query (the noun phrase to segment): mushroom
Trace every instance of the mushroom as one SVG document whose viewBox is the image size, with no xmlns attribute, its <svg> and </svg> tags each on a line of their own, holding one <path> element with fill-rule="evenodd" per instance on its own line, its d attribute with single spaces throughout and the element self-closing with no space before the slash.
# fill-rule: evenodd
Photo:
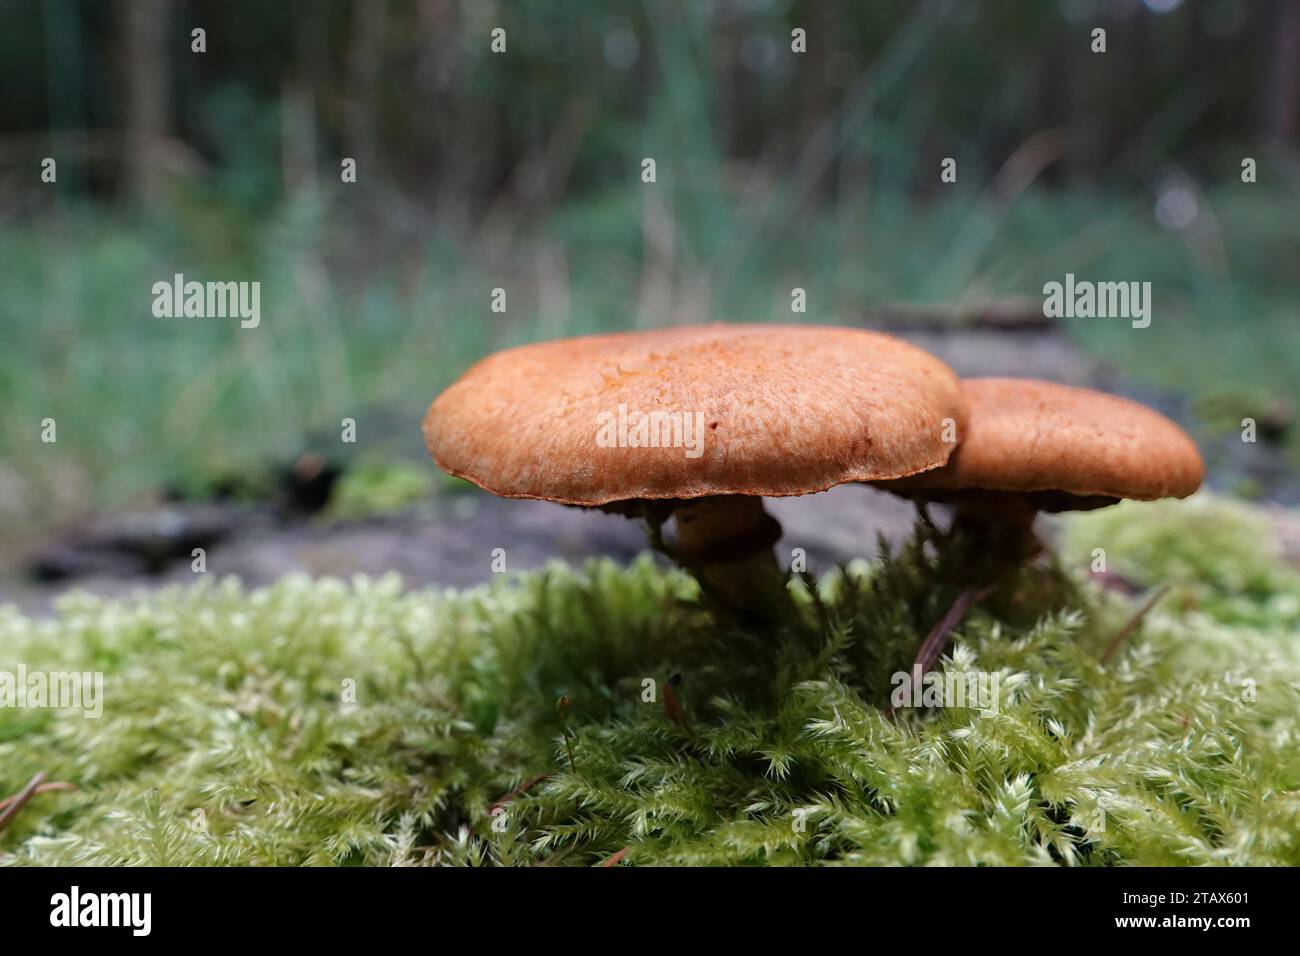
<svg viewBox="0 0 1300 956">
<path fill-rule="evenodd" d="M 646 520 L 652 541 L 695 575 L 704 592 L 726 608 L 765 616 L 786 599 L 785 578 L 773 551 L 782 529 L 763 507 L 762 496 L 792 496 L 822 491 L 841 483 L 901 477 L 941 466 L 953 449 L 944 432 L 965 423 L 965 404 L 958 379 L 944 364 L 913 346 L 881 334 L 845 328 L 719 324 L 582 337 L 518 347 L 491 355 L 472 367 L 433 402 L 423 422 L 426 444 L 439 467 L 496 495 L 602 509 Z M 676 527 L 675 547 L 664 544 L 659 529 L 671 514 Z"/>
<path fill-rule="evenodd" d="M 986 592 L 998 574 L 1017 567 L 1041 549 L 1031 527 L 1038 512 L 1090 510 L 1128 499 L 1148 500 L 1191 495 L 1201 484 L 1205 467 L 1194 442 L 1181 428 L 1156 411 L 1125 399 L 1095 391 L 1026 379 L 985 378 L 962 381 L 969 406 L 969 423 L 957 449 L 943 468 L 875 485 L 915 501 L 924 519 L 929 521 L 925 506 L 932 501 L 952 506 L 956 511 L 950 531 L 968 535 L 972 560 L 966 587 L 923 645 L 917 659 L 923 674 L 937 659 L 950 633 L 973 601 Z"/>
</svg>

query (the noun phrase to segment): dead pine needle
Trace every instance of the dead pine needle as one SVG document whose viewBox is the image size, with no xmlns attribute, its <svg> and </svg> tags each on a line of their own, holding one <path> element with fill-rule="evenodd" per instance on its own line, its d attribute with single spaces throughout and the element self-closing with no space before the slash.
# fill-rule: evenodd
<svg viewBox="0 0 1300 956">
<path fill-rule="evenodd" d="M 617 866 L 627 855 L 630 851 L 630 847 L 626 846 L 621 849 L 603 861 L 599 865 L 600 868 L 612 868 Z"/>
<path fill-rule="evenodd" d="M 57 790 L 76 789 L 72 785 L 59 783 L 44 785 L 45 772 L 38 772 L 19 793 L 0 802 L 0 831 L 6 829 L 11 822 L 36 793 L 43 792 L 43 786 L 48 790 L 59 789 Z"/>
<path fill-rule="evenodd" d="M 54 792 L 76 792 L 78 788 L 73 784 L 65 782 L 51 782 L 40 784 L 35 791 L 36 795 Z M 0 810 L 2 810 L 16 800 L 18 795 L 14 795 L 0 800 Z"/>
<path fill-rule="evenodd" d="M 693 730 L 677 698 L 675 689 L 681 685 L 682 679 L 680 673 L 674 673 L 664 687 L 664 708 L 669 718 L 676 724 L 689 736 L 693 736 Z"/>
<path fill-rule="evenodd" d="M 501 797 L 488 807 L 488 813 L 490 817 L 515 799 L 520 796 L 551 775 L 550 773 L 542 773 L 531 778 Z"/>
<path fill-rule="evenodd" d="M 1100 663 L 1106 664 L 1122 645 L 1127 638 L 1131 635 L 1146 615 L 1169 589 L 1169 585 L 1161 585 L 1126 623 L 1115 636 L 1100 657 Z"/>
</svg>

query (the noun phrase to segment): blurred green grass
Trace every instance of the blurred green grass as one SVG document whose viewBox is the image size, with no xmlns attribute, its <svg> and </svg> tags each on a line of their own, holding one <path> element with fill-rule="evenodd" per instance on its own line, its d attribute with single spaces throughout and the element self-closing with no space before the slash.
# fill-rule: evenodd
<svg viewBox="0 0 1300 956">
<path fill-rule="evenodd" d="M 192 488 L 294 456 L 316 435 L 337 433 L 343 417 L 358 419 L 358 447 L 374 451 L 378 439 L 366 416 L 383 408 L 388 423 L 410 420 L 409 444 L 418 443 L 418 418 L 429 401 L 471 362 L 495 349 L 540 339 L 682 320 L 856 322 L 884 303 L 973 303 L 1008 295 L 1040 296 L 1042 283 L 1065 276 L 1153 282 L 1155 319 L 1145 331 L 1118 320 L 1071 320 L 1068 333 L 1136 379 L 1210 399 L 1225 394 L 1250 402 L 1295 401 L 1300 372 L 1300 323 L 1296 295 L 1300 240 L 1293 194 L 1236 184 L 1199 197 L 1199 215 L 1185 231 L 1160 226 L 1148 201 L 1097 193 L 1031 189 L 1006 202 L 962 185 L 922 203 L 900 189 L 862 190 L 825 212 L 800 212 L 797 198 L 781 188 L 772 193 L 778 215 L 734 185 L 703 175 L 639 190 L 596 193 L 532 223 L 483 228 L 469 237 L 434 231 L 418 240 L 365 223 L 345 201 L 323 191 L 290 200 L 258 219 L 193 194 L 178 194 L 163 218 L 136 219 L 87 207 L 66 207 L 48 218 L 9 225 L 0 235 L 0 259 L 7 263 L 0 315 L 5 341 L 0 357 L 0 480 L 6 527 L 45 527 L 89 507 L 117 504 L 168 484 Z M 236 319 L 158 319 L 151 312 L 153 284 L 180 271 L 187 279 L 261 281 L 261 327 L 242 331 Z M 789 296 L 795 285 L 808 289 L 808 312 L 792 317 Z M 668 224 L 671 238 L 646 238 L 645 217 Z M 507 313 L 493 314 L 489 298 L 494 287 L 507 289 Z M 57 420 L 57 444 L 41 443 L 41 420 Z M 646 288 L 668 290 L 647 300 Z"/>
</svg>

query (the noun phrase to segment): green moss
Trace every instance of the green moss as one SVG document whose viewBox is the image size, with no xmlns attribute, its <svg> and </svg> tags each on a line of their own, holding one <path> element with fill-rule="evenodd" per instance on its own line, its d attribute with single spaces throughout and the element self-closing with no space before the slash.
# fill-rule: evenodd
<svg viewBox="0 0 1300 956">
<path fill-rule="evenodd" d="M 945 666 L 998 674 L 1002 697 L 995 717 L 964 708 L 888 713 L 892 674 L 907 668 L 928 627 L 954 595 L 944 576 L 945 553 L 918 539 L 898 553 L 792 586 L 805 619 L 769 634 L 717 627 L 693 602 L 694 583 L 645 559 L 624 570 L 601 560 L 578 572 L 555 567 L 465 594 L 401 593 L 396 579 L 313 582 L 296 577 L 252 594 L 227 581 L 120 603 L 71 597 L 48 622 L 0 609 L 0 668 L 103 670 L 104 714 L 98 720 L 63 711 L 0 709 L 0 791 L 15 792 L 37 771 L 79 784 L 78 793 L 38 795 L 0 838 L 10 863 L 266 864 L 596 864 L 625 847 L 630 864 L 883 863 L 1300 864 L 1300 695 L 1299 576 L 1261 549 L 1257 515 L 1240 507 L 1204 503 L 1112 509 L 1070 521 L 1063 568 L 1085 567 L 1093 546 L 1104 546 L 1113 569 L 1176 586 L 1106 667 L 1097 660 L 1133 606 L 1048 568 L 1032 568 L 969 617 Z M 670 720 L 663 702 L 667 678 L 678 672 L 686 723 Z M 575 767 L 570 770 L 556 698 L 569 696 Z M 491 805 L 530 781 L 493 819 Z M 645 679 L 656 680 L 656 702 L 646 702 Z"/>
<path fill-rule="evenodd" d="M 1106 551 L 1107 569 L 1150 585 L 1170 584 L 1175 602 L 1229 625 L 1255 625 L 1279 634 L 1300 634 L 1300 572 L 1286 562 L 1265 511 L 1200 495 L 1191 501 L 1131 502 L 1074 517 L 1067 527 L 1066 553 L 1081 566 L 1088 566 L 1094 548 Z"/>
<path fill-rule="evenodd" d="M 328 517 L 335 519 L 354 519 L 399 513 L 429 499 L 436 489 L 438 472 L 431 470 L 424 461 L 418 465 L 400 460 L 363 460 L 346 470 L 339 480 L 332 494 L 328 509 Z"/>
</svg>

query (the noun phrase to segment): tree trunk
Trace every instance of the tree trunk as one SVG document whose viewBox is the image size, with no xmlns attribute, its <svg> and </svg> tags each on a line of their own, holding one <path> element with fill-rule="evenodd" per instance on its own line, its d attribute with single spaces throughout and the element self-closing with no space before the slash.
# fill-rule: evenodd
<svg viewBox="0 0 1300 956">
<path fill-rule="evenodd" d="M 387 17 L 387 0 L 353 0 L 353 23 L 348 58 L 349 92 L 346 121 L 347 148 L 365 177 L 374 176 L 373 164 L 376 154 L 376 89 L 379 67 L 382 61 L 384 36 Z"/>
<path fill-rule="evenodd" d="M 134 199 L 146 204 L 155 202 L 159 197 L 161 178 L 157 149 L 166 132 L 169 74 L 166 41 L 167 5 L 161 0 L 123 0 L 122 7 L 127 60 L 126 135 L 126 165 L 129 191 Z"/>
<path fill-rule="evenodd" d="M 1300 123 L 1300 2 L 1296 0 L 1281 0 L 1274 4 L 1273 52 L 1271 60 L 1269 82 L 1266 89 L 1266 133 L 1269 140 L 1278 145 L 1294 145 L 1297 138 L 1297 128 Z"/>
</svg>

